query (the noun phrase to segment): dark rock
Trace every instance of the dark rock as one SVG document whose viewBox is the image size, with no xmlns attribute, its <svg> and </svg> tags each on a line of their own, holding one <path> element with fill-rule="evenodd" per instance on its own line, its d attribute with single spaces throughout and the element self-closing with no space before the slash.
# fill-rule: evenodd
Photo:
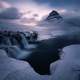
<svg viewBox="0 0 80 80">
<path fill-rule="evenodd" d="M 53 10 L 49 15 L 46 20 L 47 21 L 52 22 L 50 21 L 61 20 L 63 19 L 57 11 Z"/>
</svg>

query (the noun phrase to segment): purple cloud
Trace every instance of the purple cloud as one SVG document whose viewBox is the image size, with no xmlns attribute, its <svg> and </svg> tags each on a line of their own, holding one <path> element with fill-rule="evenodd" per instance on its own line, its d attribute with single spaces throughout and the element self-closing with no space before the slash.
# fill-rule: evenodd
<svg viewBox="0 0 80 80">
<path fill-rule="evenodd" d="M 20 18 L 20 14 L 18 10 L 16 8 L 12 7 L 11 8 L 7 8 L 1 12 L 0 13 L 0 19 L 19 19 Z"/>
<path fill-rule="evenodd" d="M 37 14 L 33 14 L 34 17 L 39 17 L 39 15 Z"/>
</svg>

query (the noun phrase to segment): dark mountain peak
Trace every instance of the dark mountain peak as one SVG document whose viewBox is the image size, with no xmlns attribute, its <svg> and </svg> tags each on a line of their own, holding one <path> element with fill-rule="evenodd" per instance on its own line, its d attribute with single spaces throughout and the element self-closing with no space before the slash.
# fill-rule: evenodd
<svg viewBox="0 0 80 80">
<path fill-rule="evenodd" d="M 49 22 L 58 20 L 62 20 L 63 19 L 57 11 L 53 10 L 48 16 L 46 19 L 46 21 L 50 21 Z"/>
<path fill-rule="evenodd" d="M 60 14 L 58 12 L 53 10 L 49 15 L 49 16 L 58 15 Z"/>
</svg>

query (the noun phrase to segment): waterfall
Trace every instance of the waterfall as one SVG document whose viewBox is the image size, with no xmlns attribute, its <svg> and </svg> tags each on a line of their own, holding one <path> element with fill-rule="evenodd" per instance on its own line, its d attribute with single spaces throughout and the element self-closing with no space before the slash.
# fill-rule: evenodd
<svg viewBox="0 0 80 80">
<path fill-rule="evenodd" d="M 12 45 L 18 45 L 18 43 L 15 37 L 11 36 L 13 37 L 10 37 Z"/>
<path fill-rule="evenodd" d="M 7 50 L 7 55 L 10 57 L 18 59 L 23 59 L 28 58 L 31 53 L 31 51 L 25 51 L 20 49 L 19 47 L 15 46 L 10 46 L 12 47 L 8 47 Z"/>
<path fill-rule="evenodd" d="M 22 33 L 19 34 L 21 38 L 21 48 L 23 49 L 27 49 L 29 44 L 28 43 L 28 42 L 24 34 Z"/>
<path fill-rule="evenodd" d="M 0 44 L 3 45 L 11 45 L 11 43 L 9 39 L 9 38 L 3 35 L 1 36 L 0 37 Z"/>
</svg>

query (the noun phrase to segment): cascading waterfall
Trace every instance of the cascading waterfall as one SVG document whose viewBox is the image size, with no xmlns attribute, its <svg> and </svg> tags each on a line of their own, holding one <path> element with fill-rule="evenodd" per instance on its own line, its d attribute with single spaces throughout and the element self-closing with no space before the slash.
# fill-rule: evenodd
<svg viewBox="0 0 80 80">
<path fill-rule="evenodd" d="M 11 45 L 11 43 L 8 37 L 4 36 L 0 36 L 0 44 L 3 45 L 9 45 L 7 46 Z"/>
<path fill-rule="evenodd" d="M 23 49 L 27 49 L 29 44 L 28 43 L 27 39 L 26 39 L 24 34 L 19 34 L 21 38 L 21 48 Z"/>
</svg>

